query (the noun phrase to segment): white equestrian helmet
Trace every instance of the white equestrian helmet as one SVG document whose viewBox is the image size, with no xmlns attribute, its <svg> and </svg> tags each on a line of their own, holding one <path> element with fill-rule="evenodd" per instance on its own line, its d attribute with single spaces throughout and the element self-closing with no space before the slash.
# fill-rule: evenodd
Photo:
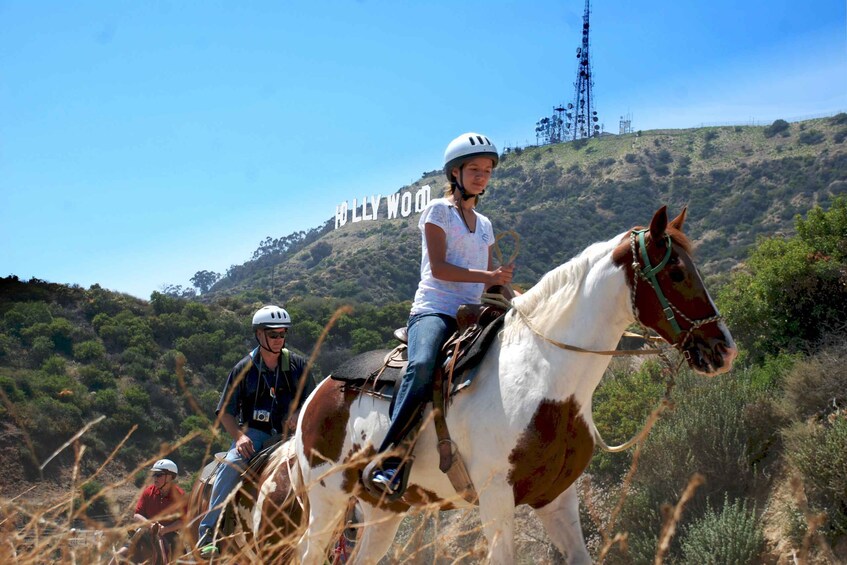
<svg viewBox="0 0 847 565">
<path fill-rule="evenodd" d="M 467 161 L 476 157 L 484 156 L 492 159 L 495 168 L 499 161 L 499 154 L 496 147 L 486 136 L 472 132 L 468 132 L 457 137 L 447 146 L 444 156 L 444 172 L 448 180 L 452 182 L 451 170 L 455 167 L 460 167 Z"/>
<path fill-rule="evenodd" d="M 254 331 L 260 329 L 289 328 L 292 326 L 291 316 L 284 309 L 274 305 L 269 305 L 261 308 L 254 314 L 252 321 L 252 326 Z"/>
<path fill-rule="evenodd" d="M 174 475 L 178 475 L 178 468 L 176 464 L 171 460 L 167 459 L 161 459 L 156 461 L 150 471 L 157 472 L 163 471 L 173 473 Z"/>
</svg>

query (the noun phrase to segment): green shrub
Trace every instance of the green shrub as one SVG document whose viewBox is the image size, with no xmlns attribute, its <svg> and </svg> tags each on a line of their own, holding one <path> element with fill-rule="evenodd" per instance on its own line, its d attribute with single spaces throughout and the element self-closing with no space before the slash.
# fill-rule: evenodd
<svg viewBox="0 0 847 565">
<path fill-rule="evenodd" d="M 776 135 L 787 131 L 790 127 L 788 122 L 781 119 L 777 119 L 769 126 L 764 128 L 764 134 L 766 138 L 770 138 Z"/>
<path fill-rule="evenodd" d="M 42 371 L 50 375 L 62 375 L 66 374 L 67 368 L 67 364 L 64 358 L 55 355 L 45 360 L 41 367 Z"/>
<path fill-rule="evenodd" d="M 15 403 L 23 401 L 25 398 L 24 392 L 19 389 L 15 380 L 8 376 L 0 375 L 0 388 L 9 400 L 10 402 Z M 4 406 L 1 403 L 0 406 Z"/>
<path fill-rule="evenodd" d="M 362 328 L 357 328 L 351 332 L 350 336 L 353 342 L 351 350 L 355 353 L 360 353 L 380 348 L 383 344 L 383 341 L 378 333 L 373 330 Z"/>
<path fill-rule="evenodd" d="M 92 363 L 102 360 L 106 354 L 106 350 L 102 343 L 96 340 L 90 340 L 79 343 L 73 345 L 73 358 L 77 361 L 85 363 Z"/>
<path fill-rule="evenodd" d="M 37 323 L 43 323 L 47 324 L 52 320 L 52 316 L 46 303 L 40 302 L 21 302 L 13 305 L 3 316 L 3 327 L 7 329 L 13 335 L 20 336 L 20 331 Z"/>
<path fill-rule="evenodd" d="M 761 418 L 761 414 L 747 412 L 745 406 L 768 397 L 764 393 L 754 390 L 744 376 L 732 373 L 707 380 L 687 372 L 679 378 L 673 397 L 677 403 L 674 411 L 659 420 L 645 443 L 635 480 L 636 484 L 648 493 L 655 505 L 678 500 L 692 475 L 697 471 L 706 477 L 706 484 L 699 488 L 694 499 L 688 503 L 687 513 L 694 516 L 703 511 L 705 499 L 726 493 L 733 497 L 738 497 L 758 486 L 764 478 L 751 460 L 752 453 L 760 460 L 767 455 L 769 440 L 775 433 L 774 429 L 757 430 L 752 417 Z M 767 407 L 767 403 L 761 403 L 762 410 Z"/>
<path fill-rule="evenodd" d="M 798 138 L 798 142 L 802 145 L 814 145 L 822 143 L 826 139 L 823 133 L 819 131 L 815 130 L 810 130 L 800 134 Z"/>
<path fill-rule="evenodd" d="M 840 125 L 847 124 L 847 113 L 841 112 L 829 118 L 829 122 L 834 125 Z"/>
<path fill-rule="evenodd" d="M 123 390 L 123 396 L 125 400 L 129 405 L 134 406 L 146 411 L 150 408 L 150 396 L 140 385 L 132 385 Z"/>
<path fill-rule="evenodd" d="M 39 457 L 45 457 L 79 430 L 83 425 L 82 412 L 76 405 L 45 396 L 40 396 L 32 401 L 25 404 L 21 412 L 25 426 L 36 446 Z"/>
<path fill-rule="evenodd" d="M 638 371 L 631 371 L 629 363 L 612 363 L 610 370 L 595 392 L 592 403 L 593 409 L 593 419 L 609 445 L 619 444 L 628 440 L 641 430 L 650 414 L 659 404 L 664 392 L 660 365 L 654 362 L 645 362 Z M 631 451 L 614 454 L 598 450 L 591 462 L 590 473 L 605 483 L 611 483 L 620 479 L 629 468 L 632 455 Z"/>
<path fill-rule="evenodd" d="M 803 480 L 809 505 L 813 510 L 826 512 L 828 520 L 822 528 L 831 541 L 847 534 L 847 448 L 847 410 L 840 410 L 819 421 L 798 422 L 785 431 L 786 453 L 789 461 L 799 472 Z"/>
<path fill-rule="evenodd" d="M 781 352 L 776 355 L 766 355 L 761 364 L 747 367 L 745 369 L 749 374 L 749 380 L 752 387 L 758 390 L 765 391 L 773 391 L 782 388 L 784 382 L 787 375 L 798 361 L 802 361 L 804 356 L 796 353 L 792 354 Z"/>
<path fill-rule="evenodd" d="M 30 356 L 33 366 L 41 366 L 54 352 L 54 343 L 50 338 L 43 336 L 34 338 L 30 352 Z"/>
<path fill-rule="evenodd" d="M 793 238 L 776 237 L 760 240 L 748 259 L 745 269 L 737 271 L 718 294 L 718 305 L 726 317 L 738 344 L 749 352 L 752 362 L 761 361 L 765 355 L 783 351 L 792 352 L 805 351 L 816 346 L 827 333 L 835 331 L 845 332 L 843 322 L 847 317 L 847 287 L 843 282 L 843 273 L 847 266 L 847 198 L 840 197 L 833 200 L 828 212 L 816 207 L 809 212 L 806 220 L 796 218 L 798 235 Z"/>
<path fill-rule="evenodd" d="M 83 502 L 91 502 L 86 509 L 86 515 L 90 518 L 102 522 L 109 522 L 112 518 L 111 512 L 108 502 L 105 497 L 96 497 L 102 491 L 103 485 L 98 481 L 93 479 L 83 483 L 80 487 Z"/>
<path fill-rule="evenodd" d="M 721 565 L 728 564 L 741 565 L 759 563 L 759 557 L 764 547 L 764 537 L 761 525 L 757 519 L 755 507 L 748 510 L 746 500 L 737 500 L 731 504 L 725 496 L 723 508 L 718 514 L 710 506 L 702 518 L 685 528 L 681 544 L 683 557 L 680 563 L 694 565 Z"/>
<path fill-rule="evenodd" d="M 607 565 L 631 565 L 635 564 L 652 565 L 657 551 L 658 534 L 661 523 L 660 507 L 644 489 L 636 489 L 630 493 L 625 502 L 620 515 L 617 530 L 628 533 L 628 542 L 625 550 L 621 549 L 617 544 L 613 547 L 606 561 Z"/>
<path fill-rule="evenodd" d="M 87 387 L 89 391 L 98 391 L 104 389 L 116 387 L 116 379 L 111 373 L 96 368 L 92 366 L 84 366 L 79 369 L 78 375 L 81 383 Z"/>
<path fill-rule="evenodd" d="M 786 417 L 796 421 L 806 421 L 808 418 L 828 413 L 832 407 L 847 407 L 847 345 L 842 343 L 828 347 L 819 351 L 814 355 L 796 362 L 791 370 L 787 372 L 783 389 L 783 397 L 780 404 L 782 412 Z"/>
<path fill-rule="evenodd" d="M 14 336 L 6 334 L 0 334 L 0 360 L 6 363 L 12 363 L 18 357 L 15 353 L 21 349 L 20 341 Z"/>
</svg>

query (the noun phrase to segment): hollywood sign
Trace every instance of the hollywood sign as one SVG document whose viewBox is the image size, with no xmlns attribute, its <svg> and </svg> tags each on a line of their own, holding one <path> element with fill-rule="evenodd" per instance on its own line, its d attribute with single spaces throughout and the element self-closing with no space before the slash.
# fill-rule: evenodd
<svg viewBox="0 0 847 565">
<path fill-rule="evenodd" d="M 336 206 L 335 217 L 335 229 L 345 225 L 349 220 L 353 223 L 364 221 L 371 221 L 379 219 L 380 204 L 385 199 L 385 208 L 388 220 L 400 217 L 405 218 L 412 214 L 421 212 L 427 205 L 431 198 L 431 188 L 428 184 L 414 192 L 408 191 L 401 194 L 396 193 L 384 198 L 380 195 L 373 195 L 369 198 L 363 197 L 361 203 L 354 198 L 350 207 L 347 200 Z"/>
</svg>

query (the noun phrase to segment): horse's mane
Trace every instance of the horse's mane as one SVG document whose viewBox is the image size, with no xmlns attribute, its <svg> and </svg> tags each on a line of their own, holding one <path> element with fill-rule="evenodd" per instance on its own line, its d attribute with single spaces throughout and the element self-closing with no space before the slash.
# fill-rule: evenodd
<svg viewBox="0 0 847 565">
<path fill-rule="evenodd" d="M 524 316 L 529 319 L 533 326 L 542 329 L 565 316 L 576 298 L 590 268 L 597 260 L 611 253 L 620 241 L 622 234 L 609 241 L 594 243 L 564 264 L 546 273 L 538 283 L 525 293 L 514 298 L 512 302 L 514 308 Z M 555 303 L 555 308 L 548 307 L 549 303 Z"/>
<path fill-rule="evenodd" d="M 566 316 L 583 283 L 590 268 L 597 260 L 611 253 L 631 230 L 618 235 L 610 240 L 593 244 L 564 264 L 546 273 L 538 283 L 525 293 L 514 298 L 512 302 L 514 308 L 531 322 L 533 326 L 539 329 L 545 328 Z M 683 232 L 669 225 L 666 230 L 672 241 L 690 255 L 692 251 L 692 243 Z M 551 308 L 550 304 L 555 304 L 555 308 Z"/>
</svg>

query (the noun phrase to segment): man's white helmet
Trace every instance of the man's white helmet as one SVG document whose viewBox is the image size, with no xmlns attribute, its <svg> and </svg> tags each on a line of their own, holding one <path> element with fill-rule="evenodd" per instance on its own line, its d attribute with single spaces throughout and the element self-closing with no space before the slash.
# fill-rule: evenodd
<svg viewBox="0 0 847 565">
<path fill-rule="evenodd" d="M 444 158 L 444 171 L 449 181 L 453 181 L 451 172 L 454 167 L 460 167 L 467 161 L 476 157 L 482 156 L 492 158 L 495 168 L 499 161 L 499 155 L 497 149 L 494 145 L 486 136 L 477 133 L 469 132 L 461 135 L 450 142 L 445 151 Z"/>
<path fill-rule="evenodd" d="M 254 315 L 252 321 L 252 326 L 254 331 L 260 329 L 289 328 L 292 326 L 291 317 L 284 309 L 274 305 L 269 305 L 261 308 Z"/>
<path fill-rule="evenodd" d="M 156 461 L 150 471 L 157 472 L 161 472 L 163 471 L 173 473 L 174 475 L 178 475 L 178 468 L 176 464 L 171 460 L 167 459 L 161 459 Z"/>
</svg>

